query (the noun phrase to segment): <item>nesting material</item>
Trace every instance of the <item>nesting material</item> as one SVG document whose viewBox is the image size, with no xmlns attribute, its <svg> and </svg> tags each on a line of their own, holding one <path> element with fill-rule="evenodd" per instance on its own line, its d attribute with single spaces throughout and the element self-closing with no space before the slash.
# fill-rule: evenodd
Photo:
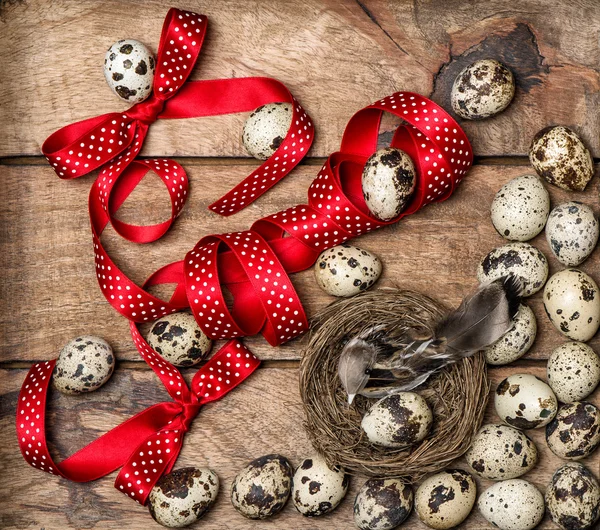
<svg viewBox="0 0 600 530">
<path fill-rule="evenodd" d="M 360 473 L 381 478 L 400 477 L 415 481 L 427 474 L 440 471 L 469 449 L 473 437 L 481 425 L 488 397 L 489 388 L 483 354 L 466 359 L 442 371 L 416 390 L 427 402 L 433 412 L 434 422 L 431 433 L 425 440 L 412 446 L 393 449 L 373 446 L 361 428 L 362 417 L 376 401 L 357 395 L 352 407 L 348 408 L 347 397 L 337 375 L 338 360 L 346 340 L 366 327 L 383 323 L 389 328 L 410 328 L 430 331 L 447 311 L 441 304 L 420 293 L 396 289 L 380 289 L 337 301 L 329 305 L 315 317 L 300 366 L 300 390 L 305 412 L 305 428 L 314 447 L 331 464 L 339 464 L 352 473 Z"/>
</svg>

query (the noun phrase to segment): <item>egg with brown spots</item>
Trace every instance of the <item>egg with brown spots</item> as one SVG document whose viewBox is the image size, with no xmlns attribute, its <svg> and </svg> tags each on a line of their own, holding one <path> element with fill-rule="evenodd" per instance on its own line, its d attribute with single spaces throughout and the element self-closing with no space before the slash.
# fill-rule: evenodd
<svg viewBox="0 0 600 530">
<path fill-rule="evenodd" d="M 249 463 L 241 472 L 236 475 L 231 488 L 231 501 L 235 509 L 245 517 L 252 519 L 265 519 L 274 515 L 283 509 L 290 495 L 293 469 L 289 461 L 281 455 L 271 454 L 256 459 Z"/>
<path fill-rule="evenodd" d="M 484 119 L 495 115 L 506 109 L 514 97 L 515 89 L 515 82 L 512 72 L 503 64 L 493 59 L 485 59 L 474 62 L 459 73 L 453 85 L 451 93 L 451 102 L 454 112 L 463 118 L 473 120 Z"/>
<path fill-rule="evenodd" d="M 600 297 L 597 284 L 589 275 L 577 269 L 565 269 L 554 274 L 548 281 L 544 289 L 543 300 L 546 313 L 553 324 L 562 334 L 572 340 L 585 342 L 591 339 L 596 333 L 600 324 Z"/>
<path fill-rule="evenodd" d="M 278 102 L 267 104 L 259 107 L 251 113 L 245 122 L 242 135 L 242 140 L 245 148 L 250 155 L 260 160 L 266 160 L 272 156 L 283 142 L 286 137 L 292 121 L 293 108 L 290 103 Z"/>
<path fill-rule="evenodd" d="M 364 167 L 362 177 L 362 191 L 367 206 L 372 215 L 379 220 L 388 221 L 394 219 L 407 207 L 416 185 L 416 171 L 412 160 L 408 154 L 398 148 L 388 147 L 379 150 L 369 157 Z"/>
<path fill-rule="evenodd" d="M 567 463 L 560 467 L 554 474 L 545 494 L 546 506 L 552 521 L 563 530 L 592 530 L 600 519 L 600 485 L 592 473 L 584 466 L 578 463 Z"/>
<path fill-rule="evenodd" d="M 361 530 L 391 530 L 396 528 L 404 522 L 409 516 L 413 506 L 413 492 L 411 486 L 398 479 L 390 478 L 391 479 L 371 478 L 361 488 L 356 497 L 354 505 L 354 517 L 355 525 Z"/>
<path fill-rule="evenodd" d="M 167 361 L 178 367 L 192 366 L 205 359 L 212 347 L 212 341 L 202 332 L 193 315 L 186 312 L 179 312 L 168 315 L 157 320 L 150 329 L 147 338 L 148 344 Z"/>
<path fill-rule="evenodd" d="M 531 347 L 535 339 L 537 332 L 537 322 L 534 312 L 527 306 L 520 304 L 519 309 L 513 320 L 513 327 L 495 343 L 484 350 L 485 358 L 487 363 L 493 365 L 503 365 L 508 364 L 522 357 Z"/>
<path fill-rule="evenodd" d="M 375 445 L 392 448 L 398 448 L 413 445 L 425 439 L 432 426 L 433 420 L 433 414 L 425 399 L 418 394 L 411 392 L 399 392 L 383 398 L 376 402 L 363 417 L 361 426 L 370 442 Z"/>
<path fill-rule="evenodd" d="M 314 267 L 315 278 L 319 287 L 328 294 L 340 297 L 347 297 L 352 296 L 371 287 L 378 279 L 382 272 L 382 262 L 377 256 L 363 249 L 346 244 L 330 248 L 319 255 Z"/>
<path fill-rule="evenodd" d="M 298 467 L 293 478 L 292 499 L 297 510 L 303 515 L 307 517 L 321 516 L 334 510 L 346 495 L 349 484 L 349 477 L 342 468 L 338 466 L 331 468 L 322 457 L 316 455 L 304 459 Z"/>
<path fill-rule="evenodd" d="M 104 68 L 104 74 L 107 82 L 112 91 L 121 99 L 131 103 L 138 103 L 148 98 L 152 92 L 155 69 L 155 60 L 151 51 L 141 42 L 131 39 L 119 40 L 109 48 L 105 55 Z"/>
<path fill-rule="evenodd" d="M 516 478 L 528 472 L 537 464 L 538 458 L 537 448 L 531 439 L 526 436 L 523 432 L 507 425 L 499 424 L 485 424 L 478 432 L 474 438 L 471 447 L 465 455 L 466 461 L 476 474 L 484 478 L 495 480 L 503 480 Z"/>
<path fill-rule="evenodd" d="M 444 530 L 453 528 L 463 522 L 470 515 L 476 500 L 476 484 L 472 476 L 466 471 L 456 469 L 454 470 L 447 470 L 427 478 L 418 488 L 415 497 L 415 507 L 419 518 L 425 525 L 436 530 Z"/>
<path fill-rule="evenodd" d="M 546 426 L 546 440 L 549 448 L 559 457 L 571 460 L 579 460 L 592 454 L 600 444 L 600 409 L 588 402 L 575 402 L 561 406 L 554 420 Z"/>
<path fill-rule="evenodd" d="M 56 362 L 53 374 L 53 383 L 55 388 L 64 394 L 71 395 L 91 392 L 98 389 L 109 380 L 114 370 L 115 358 L 111 347 L 106 341 L 98 337 L 90 336 L 81 336 L 72 340 L 63 347 Z"/>
<path fill-rule="evenodd" d="M 537 292 L 543 287 L 548 275 L 548 263 L 543 253 L 528 243 L 514 242 L 495 248 L 484 257 L 477 270 L 477 278 L 480 283 L 487 283 L 512 273 L 521 279 L 523 286 L 523 296 L 527 297 Z"/>
<path fill-rule="evenodd" d="M 160 524 L 169 528 L 179 528 L 187 526 L 197 521 L 209 510 L 216 500 L 219 488 L 219 478 L 211 469 L 188 467 L 179 469 L 161 477 L 151 491 L 148 498 L 148 505 L 151 516 Z"/>
<path fill-rule="evenodd" d="M 580 342 L 568 342 L 556 348 L 549 357 L 547 367 L 547 375 L 549 383 L 559 401 L 566 403 L 570 403 L 584 399 L 593 392 L 600 382 L 600 358 L 590 346 Z"/>
<path fill-rule="evenodd" d="M 552 184 L 564 189 L 572 191 L 583 191 L 593 175 L 594 171 L 592 157 L 577 134 L 567 127 L 561 126 L 552 126 L 542 130 L 535 135 L 529 150 L 529 158 L 532 165 L 538 174 Z"/>
</svg>

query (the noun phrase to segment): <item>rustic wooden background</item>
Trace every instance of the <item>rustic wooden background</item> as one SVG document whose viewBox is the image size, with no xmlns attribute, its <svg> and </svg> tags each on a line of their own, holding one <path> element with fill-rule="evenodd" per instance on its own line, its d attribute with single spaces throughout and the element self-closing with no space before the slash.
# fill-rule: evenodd
<svg viewBox="0 0 600 530">
<path fill-rule="evenodd" d="M 183 1 L 176 6 L 206 14 L 210 19 L 207 39 L 192 79 L 267 75 L 283 81 L 313 116 L 318 136 L 307 160 L 283 182 L 243 212 L 224 220 L 205 208 L 258 164 L 247 157 L 240 140 L 243 115 L 154 123 L 142 154 L 175 156 L 190 173 L 192 198 L 171 232 L 159 242 L 145 246 L 129 244 L 108 230 L 105 244 L 122 268 L 138 282 L 164 263 L 180 258 L 202 235 L 246 228 L 257 218 L 301 202 L 324 157 L 338 148 L 344 126 L 356 109 L 400 89 L 421 92 L 448 107 L 450 87 L 456 74 L 471 61 L 492 56 L 506 63 L 517 76 L 517 95 L 508 110 L 491 120 L 463 123 L 477 156 L 475 167 L 450 201 L 429 207 L 399 224 L 361 238 L 356 244 L 379 254 L 385 266 L 380 284 L 419 289 L 453 305 L 475 286 L 476 264 L 490 249 L 503 243 L 490 224 L 489 206 L 498 187 L 515 176 L 531 172 L 526 155 L 533 134 L 549 124 L 564 124 L 578 131 L 598 162 L 600 155 L 600 12 L 596 0 L 428 1 Z M 41 142 L 60 126 L 97 114 L 124 109 L 105 84 L 102 69 L 104 51 L 119 38 L 137 38 L 155 50 L 167 5 L 161 1 L 0 0 L 0 274 L 0 475 L 3 483 L 0 528 L 140 529 L 158 528 L 145 510 L 112 488 L 113 475 L 89 484 L 75 484 L 40 473 L 24 463 L 17 447 L 13 415 L 18 391 L 31 362 L 54 358 L 63 344 L 75 335 L 89 333 L 103 336 L 113 345 L 119 361 L 115 375 L 102 390 L 80 398 L 52 395 L 49 420 L 53 452 L 61 459 L 128 417 L 167 396 L 131 344 L 127 322 L 109 307 L 96 286 L 86 200 L 94 175 L 65 183 L 57 178 L 40 155 Z M 333 514 L 314 520 L 301 517 L 290 503 L 278 517 L 264 522 L 248 522 L 234 511 L 227 497 L 232 478 L 251 458 L 278 451 L 296 464 L 312 451 L 302 427 L 303 416 L 297 388 L 297 368 L 302 345 L 297 341 L 272 349 L 259 337 L 246 342 L 266 362 L 239 390 L 203 410 L 187 437 L 178 465 L 209 466 L 219 474 L 223 487 L 216 506 L 197 527 L 216 529 L 352 529 L 352 500 L 365 477 L 355 477 L 347 497 Z M 510 373 L 529 372 L 544 378 L 547 355 L 564 340 L 548 323 L 538 294 L 530 299 L 539 323 L 539 335 L 533 350 L 519 363 L 489 370 L 494 385 Z M 119 214 L 125 219 L 149 222 L 165 219 L 169 205 L 156 178 L 148 177 Z M 560 460 L 547 449 L 541 429 L 530 433 L 541 452 L 540 464 L 526 477 L 544 491 Z M 292 277 L 310 315 L 332 300 L 316 287 L 309 270 Z M 550 189 L 553 204 L 573 199 L 585 201 L 599 212 L 597 177 L 583 194 Z M 476 510 L 460 528 L 476 530 L 489 527 Z M 533 241 L 548 256 L 552 273 L 561 268 L 541 235 Z M 598 251 L 581 267 L 600 281 Z M 600 476 L 599 451 L 584 463 Z M 425 529 L 414 514 L 402 529 Z M 390 138 L 391 122 L 382 130 L 382 142 Z M 539 528 L 555 528 L 547 517 Z M 498 421 L 490 406 L 487 421 Z M 590 399 L 600 405 L 599 390 Z M 599 351 L 600 339 L 590 341 Z"/>
</svg>

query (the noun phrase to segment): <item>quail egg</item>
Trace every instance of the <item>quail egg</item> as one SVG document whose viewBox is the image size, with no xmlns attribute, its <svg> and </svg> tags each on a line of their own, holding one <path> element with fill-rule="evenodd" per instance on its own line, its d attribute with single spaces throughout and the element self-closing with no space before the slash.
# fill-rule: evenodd
<svg viewBox="0 0 600 530">
<path fill-rule="evenodd" d="M 179 469 L 161 477 L 149 494 L 148 503 L 150 514 L 160 524 L 169 528 L 179 528 L 187 526 L 198 520 L 209 510 L 216 500 L 219 488 L 219 480 L 216 474 L 209 469 L 188 467 Z"/>
<path fill-rule="evenodd" d="M 361 488 L 356 497 L 354 505 L 354 520 L 357 527 L 361 530 L 391 530 L 396 528 L 408 518 L 413 506 L 413 492 L 411 486 L 398 479 L 387 479 L 371 478 Z"/>
<path fill-rule="evenodd" d="M 512 72 L 503 64 L 493 59 L 485 59 L 474 62 L 459 73 L 453 85 L 451 93 L 451 102 L 454 112 L 463 118 L 473 120 L 484 119 L 495 115 L 506 109 L 514 97 L 515 89 L 515 82 Z"/>
<path fill-rule="evenodd" d="M 104 74 L 107 82 L 112 91 L 121 99 L 133 103 L 138 103 L 148 98 L 152 91 L 155 68 L 155 60 L 153 54 L 145 45 L 138 41 L 130 39 L 118 41 L 110 47 L 106 53 L 104 64 Z"/>
<path fill-rule="evenodd" d="M 546 227 L 546 238 L 551 249 L 556 258 L 563 264 L 570 267 L 576 266 L 585 261 L 595 248 L 599 237 L 599 224 L 592 209 L 588 206 L 579 202 L 568 202 L 554 208 L 550 214 Z"/>
<path fill-rule="evenodd" d="M 529 307 L 521 304 L 517 313 L 514 319 L 514 325 L 508 332 L 495 343 L 484 351 L 486 362 L 491 365 L 502 365 L 510 363 L 518 359 L 527 353 L 531 347 L 535 339 L 537 332 L 537 324 L 535 315 Z"/>
<path fill-rule="evenodd" d="M 544 498 L 541 492 L 531 483 L 522 479 L 513 479 L 496 483 L 484 491 L 478 500 L 478 509 L 486 520 L 501 530 L 530 530 L 536 527 L 542 520 L 545 512 Z"/>
<path fill-rule="evenodd" d="M 545 497 L 547 509 L 553 522 L 564 530 L 591 530 L 600 518 L 600 485 L 591 472 L 584 466 L 578 463 L 567 463 L 560 467 L 554 474 L 551 482 L 546 491 Z"/>
<path fill-rule="evenodd" d="M 523 296 L 527 297 L 539 291 L 546 281 L 548 273 L 548 263 L 543 253 L 528 243 L 516 242 L 507 244 L 492 250 L 481 262 L 477 271 L 477 278 L 480 283 L 487 283 L 512 273 L 519 277 L 523 283 Z"/>
<path fill-rule="evenodd" d="M 529 149 L 529 158 L 532 165 L 538 174 L 552 184 L 564 189 L 574 191 L 583 191 L 594 174 L 592 157 L 580 138 L 569 128 L 562 126 L 552 126 L 539 131 L 535 136 Z"/>
<path fill-rule="evenodd" d="M 535 175 L 523 175 L 513 179 L 505 184 L 497 193 L 492 203 L 491 210 L 491 217 L 493 225 L 500 235 L 509 240 L 520 241 L 529 241 L 543 230 L 550 210 L 550 197 L 540 178 Z"/>
<path fill-rule="evenodd" d="M 564 335 L 572 340 L 585 342 L 592 338 L 596 333 L 600 324 L 600 297 L 597 284 L 588 274 L 576 269 L 566 269 L 554 274 L 545 286 L 543 298 L 545 310 L 553 325 Z"/>
<path fill-rule="evenodd" d="M 533 429 L 547 425 L 555 417 L 558 407 L 557 399 L 549 386 L 539 378 L 529 374 L 516 374 L 508 377 L 499 384 L 495 393 L 495 408 L 499 417 L 508 424 L 519 429 Z"/>
<path fill-rule="evenodd" d="M 594 452 L 600 444 L 600 410 L 593 404 L 586 402 L 575 402 L 561 406 L 554 420 L 546 426 L 546 441 L 553 453 L 562 458 L 573 460 L 579 460 L 588 456 Z"/>
<path fill-rule="evenodd" d="M 322 457 L 315 455 L 302 461 L 294 474 L 293 481 L 292 499 L 297 510 L 303 515 L 309 517 L 324 515 L 335 509 L 346 495 L 349 483 L 349 477 L 341 467 L 330 468 Z"/>
<path fill-rule="evenodd" d="M 396 448 L 412 445 L 421 441 L 426 437 L 431 428 L 433 420 L 432 412 L 427 403 L 420 395 L 410 392 L 399 392 L 383 398 L 375 403 L 363 417 L 361 424 L 363 430 L 372 444 L 385 447 Z"/>
<path fill-rule="evenodd" d="M 500 480 L 516 478 L 526 473 L 535 467 L 538 459 L 538 453 L 535 444 L 522 432 L 512 427 L 501 424 L 486 424 L 478 432 L 474 438 L 471 447 L 465 456 L 467 463 L 481 477 L 493 480 Z"/>
<path fill-rule="evenodd" d="M 429 527 L 438 530 L 443 530 L 453 528 L 463 522 L 468 516 L 472 510 L 476 500 L 476 484 L 473 478 L 468 472 L 458 469 L 454 470 L 447 470 L 427 478 L 418 488 L 415 497 L 415 509 L 420 520 Z"/>
<path fill-rule="evenodd" d="M 566 403 L 570 403 L 584 399 L 593 392 L 600 382 L 600 358 L 590 346 L 580 342 L 567 342 L 554 350 L 550 356 L 547 367 L 547 375 L 549 383 L 559 401 Z"/>
<path fill-rule="evenodd" d="M 113 372 L 115 364 L 115 359 L 112 349 L 108 343 L 100 338 L 92 336 L 81 336 L 72 340 L 63 347 L 56 362 L 53 374 L 53 385 L 63 394 L 71 395 L 91 392 L 98 389 L 109 380 Z"/>
<path fill-rule="evenodd" d="M 416 171 L 412 160 L 406 152 L 396 148 L 388 147 L 376 151 L 367 161 L 364 167 L 362 177 L 362 190 L 367 207 L 374 217 L 384 221 L 388 221 L 397 217 L 406 207 L 414 191 L 416 184 Z"/>
<path fill-rule="evenodd" d="M 245 148 L 250 155 L 260 160 L 266 160 L 274 154 L 286 138 L 292 121 L 293 108 L 290 103 L 278 102 L 264 105 L 253 111 L 247 119 L 243 127 L 242 140 Z"/>
</svg>

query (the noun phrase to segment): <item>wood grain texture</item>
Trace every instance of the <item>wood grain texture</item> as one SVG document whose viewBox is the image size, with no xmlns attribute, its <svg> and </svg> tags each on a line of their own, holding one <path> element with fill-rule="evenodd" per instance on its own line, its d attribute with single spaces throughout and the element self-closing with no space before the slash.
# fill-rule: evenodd
<svg viewBox="0 0 600 530">
<path fill-rule="evenodd" d="M 302 427 L 303 415 L 297 390 L 297 370 L 261 369 L 239 388 L 222 400 L 203 409 L 187 436 L 177 467 L 192 465 L 210 467 L 220 476 L 221 488 L 217 503 L 197 527 L 215 529 L 330 529 L 353 528 L 352 509 L 354 497 L 366 478 L 362 476 L 353 477 L 349 493 L 333 514 L 316 519 L 302 517 L 289 502 L 282 513 L 271 520 L 256 522 L 246 520 L 233 509 L 229 500 L 229 489 L 234 476 L 252 459 L 267 453 L 280 452 L 295 465 L 313 452 Z M 13 416 L 19 387 L 25 375 L 23 370 L 0 371 L 1 414 L 0 419 L 0 473 L 9 479 L 2 504 L 12 510 L 0 510 L 0 526 L 5 529 L 39 528 L 54 529 L 79 528 L 115 530 L 160 528 L 150 517 L 146 509 L 127 499 L 112 486 L 115 474 L 92 483 L 76 484 L 40 472 L 26 465 L 18 453 Z M 131 415 L 156 402 L 169 399 L 149 370 L 118 370 L 108 384 L 100 391 L 82 397 L 66 397 L 52 391 L 48 417 L 52 453 L 62 459 Z M 526 432 L 534 441 L 540 453 L 539 464 L 523 478 L 533 482 L 543 493 L 549 482 L 552 474 L 563 462 L 549 450 L 544 439 L 544 428 Z M 483 530 L 489 526 L 475 509 L 465 523 L 458 528 Z M 490 370 L 493 386 L 516 370 L 513 366 Z M 598 478 L 600 474 L 600 450 L 583 461 Z M 426 530 L 414 514 L 401 528 L 408 530 Z M 528 373 L 544 377 L 542 362 L 522 366 Z M 498 422 L 491 400 L 485 422 Z M 479 492 L 490 486 L 492 481 L 477 479 Z M 592 395 L 591 401 L 600 406 L 600 389 Z M 546 517 L 539 529 L 555 528 Z M 462 458 L 456 466 L 468 469 Z"/>
<path fill-rule="evenodd" d="M 399 2 L 391 0 L 279 2 L 256 0 L 240 3 L 233 0 L 182 1 L 178 6 L 206 14 L 210 20 L 208 36 L 192 79 L 268 76 L 282 80 L 305 106 L 317 126 L 317 138 L 311 155 L 324 156 L 337 149 L 343 129 L 354 111 L 396 90 L 411 90 L 430 96 L 448 107 L 450 87 L 457 73 L 471 61 L 490 56 L 504 61 L 515 72 L 518 85 L 516 98 L 506 112 L 490 120 L 463 123 L 477 155 L 526 154 L 532 136 L 547 124 L 567 124 L 581 134 L 595 155 L 600 156 L 600 46 L 597 36 L 600 15 L 595 0 L 553 1 L 525 0 L 517 3 L 500 0 L 475 4 L 461 0 Z M 23 0 L 0 3 L 0 68 L 3 73 L 0 95 L 0 156 L 38 154 L 43 140 L 60 126 L 101 113 L 127 108 L 106 87 L 102 70 L 104 51 L 119 38 L 137 38 L 156 50 L 166 7 L 160 0 L 104 1 L 55 0 L 51 3 Z M 164 120 L 154 125 L 144 147 L 144 155 L 247 156 L 240 142 L 243 115 L 187 120 Z"/>
</svg>

